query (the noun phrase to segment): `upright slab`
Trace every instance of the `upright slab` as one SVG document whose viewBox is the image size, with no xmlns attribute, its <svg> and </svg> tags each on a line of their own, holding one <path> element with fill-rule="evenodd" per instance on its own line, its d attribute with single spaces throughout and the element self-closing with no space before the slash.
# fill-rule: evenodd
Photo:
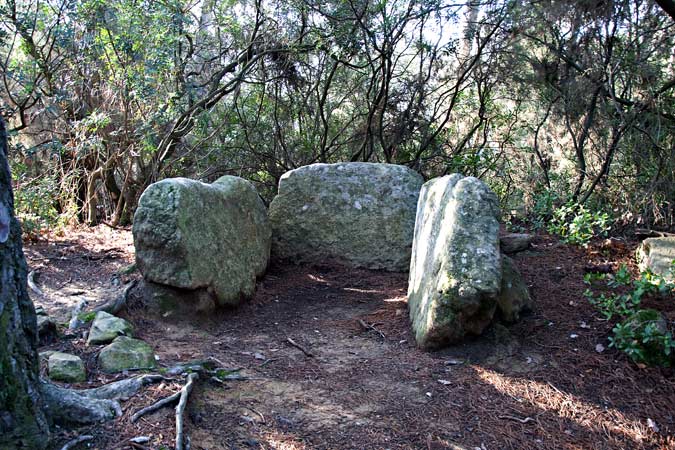
<svg viewBox="0 0 675 450">
<path fill-rule="evenodd" d="M 253 296 L 256 278 L 263 274 L 269 261 L 271 232 L 266 209 L 252 184 L 238 177 L 224 176 L 212 184 L 181 178 L 163 180 L 148 187 L 141 197 L 134 219 L 133 231 L 137 265 L 146 279 L 153 282 L 178 288 L 191 289 L 205 288 L 214 295 L 219 304 L 236 304 L 243 298 Z"/>
<path fill-rule="evenodd" d="M 675 237 L 662 237 L 658 238 L 649 238 L 644 240 L 637 249 L 637 257 L 640 269 L 644 271 L 648 269 L 654 273 L 662 276 L 669 281 L 675 281 L 675 266 L 672 264 L 675 260 Z"/>
<path fill-rule="evenodd" d="M 410 315 L 418 346 L 425 348 L 435 348 L 458 341 L 468 334 L 480 334 L 490 322 L 495 312 L 502 274 L 499 246 L 498 202 L 494 193 L 482 182 L 475 178 L 455 174 L 428 181 L 422 188 L 418 204 L 409 281 L 408 300 Z"/>
<path fill-rule="evenodd" d="M 270 219 L 273 230 L 273 253 L 280 257 L 300 261 L 321 261 L 332 259 L 349 266 L 394 271 L 407 271 L 409 267 L 418 195 L 423 182 L 419 174 L 403 166 L 377 163 L 340 163 L 336 164 L 314 164 L 290 171 L 283 175 L 279 184 L 279 192 L 270 206 Z"/>
</svg>

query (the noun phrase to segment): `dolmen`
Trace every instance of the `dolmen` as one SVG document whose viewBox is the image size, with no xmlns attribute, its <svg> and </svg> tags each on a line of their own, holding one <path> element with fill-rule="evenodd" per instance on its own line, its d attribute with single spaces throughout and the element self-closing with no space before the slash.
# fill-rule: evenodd
<svg viewBox="0 0 675 450">
<path fill-rule="evenodd" d="M 480 334 L 496 319 L 513 323 L 532 305 L 529 291 L 512 260 L 505 256 L 500 248 L 498 199 L 486 184 L 476 178 L 454 174 L 424 182 L 422 176 L 405 166 L 375 163 L 340 163 L 336 164 L 314 164 L 289 171 L 280 178 L 278 194 L 270 204 L 269 214 L 252 184 L 238 177 L 226 176 L 211 184 L 180 178 L 163 180 L 150 186 L 142 195 L 134 219 L 133 230 L 137 264 L 146 281 L 164 289 L 189 290 L 188 298 L 197 307 L 205 295 L 214 298 L 216 305 L 235 305 L 254 294 L 256 278 L 264 274 L 271 255 L 293 263 L 334 261 L 347 266 L 409 273 L 408 299 L 410 318 L 417 343 L 421 348 L 434 349 L 460 342 L 467 336 Z M 518 239 L 526 243 L 509 249 L 510 253 L 526 249 L 530 242 Z"/>
</svg>

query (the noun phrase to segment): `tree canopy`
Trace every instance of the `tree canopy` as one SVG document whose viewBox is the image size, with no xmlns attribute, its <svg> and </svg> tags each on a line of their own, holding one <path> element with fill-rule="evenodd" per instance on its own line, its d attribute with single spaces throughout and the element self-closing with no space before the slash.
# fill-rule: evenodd
<svg viewBox="0 0 675 450">
<path fill-rule="evenodd" d="M 584 205 L 611 213 L 617 223 L 672 228 L 674 224 L 674 105 L 675 71 L 672 2 L 635 0 L 610 2 L 557 0 L 541 2 L 489 0 L 456 3 L 434 0 L 259 1 L 9 0 L 0 9 L 1 110 L 10 123 L 12 163 L 24 219 L 128 223 L 144 188 L 164 177 L 185 176 L 210 182 L 225 173 L 242 176 L 256 183 L 268 202 L 282 173 L 314 162 L 375 161 L 407 165 L 429 178 L 458 171 L 485 179 L 499 196 L 503 210 L 548 218 L 562 204 Z"/>
</svg>

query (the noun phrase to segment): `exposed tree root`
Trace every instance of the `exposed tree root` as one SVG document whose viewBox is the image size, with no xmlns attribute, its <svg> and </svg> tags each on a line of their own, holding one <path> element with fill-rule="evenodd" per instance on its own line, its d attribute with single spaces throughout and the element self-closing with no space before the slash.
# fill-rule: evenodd
<svg viewBox="0 0 675 450">
<path fill-rule="evenodd" d="M 143 375 L 108 384 L 97 388 L 79 391 L 64 388 L 45 382 L 41 383 L 41 391 L 45 406 L 45 412 L 55 423 L 70 423 L 83 424 L 94 423 L 114 419 L 122 414 L 121 406 L 117 400 L 129 398 L 135 394 L 144 386 L 166 378 L 159 375 Z"/>
<path fill-rule="evenodd" d="M 37 271 L 34 270 L 30 271 L 27 277 L 27 283 L 30 289 L 36 294 L 40 296 L 44 296 L 44 292 L 38 287 L 35 281 L 36 272 Z"/>
<path fill-rule="evenodd" d="M 125 307 L 130 291 L 137 285 L 137 280 L 133 280 L 125 286 L 122 292 L 115 298 L 93 309 L 94 312 L 104 311 L 110 314 L 115 315 Z"/>
<path fill-rule="evenodd" d="M 62 450 L 69 450 L 81 443 L 89 441 L 94 439 L 95 438 L 91 435 L 82 435 L 66 443 L 61 449 Z"/>
<path fill-rule="evenodd" d="M 167 380 L 168 379 L 161 375 L 148 374 L 150 375 L 142 375 L 122 380 L 104 385 L 96 388 L 78 391 L 80 394 L 90 398 L 109 399 L 126 399 L 136 394 L 141 388 L 159 381 Z"/>
<path fill-rule="evenodd" d="M 180 391 L 171 395 L 160 400 L 153 404 L 143 408 L 135 413 L 134 414 L 131 419 L 131 423 L 135 422 L 144 415 L 148 414 L 178 401 L 181 395 Z"/>
<path fill-rule="evenodd" d="M 186 450 L 186 443 L 189 447 L 189 439 L 184 438 L 184 422 L 183 418 L 185 409 L 187 405 L 187 401 L 194 385 L 195 380 L 200 376 L 196 373 L 189 373 L 186 384 L 180 391 L 180 399 L 178 404 L 176 407 L 176 450 Z"/>
<path fill-rule="evenodd" d="M 137 281 L 133 280 L 125 286 L 121 293 L 117 295 L 114 299 L 108 301 L 102 305 L 98 306 L 91 311 L 95 313 L 100 311 L 104 311 L 114 315 L 123 309 L 126 305 L 128 297 L 130 292 L 137 283 Z M 85 311 L 88 304 L 87 300 L 84 299 L 79 301 L 77 305 L 73 308 L 70 322 L 69 323 L 69 330 L 74 330 L 85 324 L 81 319 L 81 316 Z"/>
<path fill-rule="evenodd" d="M 64 388 L 44 382 L 41 386 L 41 391 L 46 415 L 53 421 L 57 423 L 67 423 L 86 424 L 100 422 L 110 420 L 121 415 L 121 405 L 115 400 L 91 398 L 80 394 L 76 391 Z"/>
</svg>

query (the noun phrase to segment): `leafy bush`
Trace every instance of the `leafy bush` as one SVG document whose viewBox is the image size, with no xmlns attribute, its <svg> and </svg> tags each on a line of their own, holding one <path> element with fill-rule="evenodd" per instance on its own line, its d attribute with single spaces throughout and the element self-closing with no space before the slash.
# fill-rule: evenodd
<svg viewBox="0 0 675 450">
<path fill-rule="evenodd" d="M 643 271 L 638 279 L 633 279 L 626 266 L 622 265 L 615 275 L 591 273 L 584 275 L 584 282 L 588 284 L 606 280 L 606 287 L 617 292 L 601 293 L 597 295 L 589 288 L 584 294 L 587 298 L 608 321 L 617 316 L 620 321 L 613 327 L 610 339 L 610 347 L 614 347 L 626 353 L 635 363 L 655 366 L 670 367 L 675 361 L 675 343 L 666 321 L 660 313 L 653 309 L 641 309 L 640 305 L 645 295 L 657 296 L 672 301 L 672 296 L 675 291 L 675 285 L 664 278 L 649 271 Z"/>
<path fill-rule="evenodd" d="M 609 337 L 612 346 L 626 353 L 634 362 L 654 366 L 670 367 L 673 360 L 673 350 L 675 350 L 672 334 L 667 328 L 666 322 L 661 314 L 653 309 L 642 309 L 637 311 L 613 328 L 613 337 Z"/>
<path fill-rule="evenodd" d="M 554 210 L 552 219 L 549 223 L 547 230 L 562 237 L 563 241 L 571 244 L 586 245 L 594 236 L 604 236 L 610 228 L 611 220 L 607 213 L 600 211 L 595 211 L 591 212 L 582 205 L 574 203 L 569 203 Z"/>
<path fill-rule="evenodd" d="M 534 201 L 529 212 L 529 216 L 531 220 L 532 224 L 535 229 L 543 229 L 550 220 L 556 205 L 559 201 L 559 196 L 555 191 L 537 186 L 537 187 L 533 196 Z"/>
<path fill-rule="evenodd" d="M 48 176 L 43 176 L 30 179 L 21 177 L 15 188 L 15 202 L 16 214 L 22 225 L 22 230 L 25 237 L 29 239 L 35 239 L 44 232 L 59 225 L 59 213 L 55 206 L 56 202 L 54 195 L 57 190 L 55 180 Z"/>
</svg>

